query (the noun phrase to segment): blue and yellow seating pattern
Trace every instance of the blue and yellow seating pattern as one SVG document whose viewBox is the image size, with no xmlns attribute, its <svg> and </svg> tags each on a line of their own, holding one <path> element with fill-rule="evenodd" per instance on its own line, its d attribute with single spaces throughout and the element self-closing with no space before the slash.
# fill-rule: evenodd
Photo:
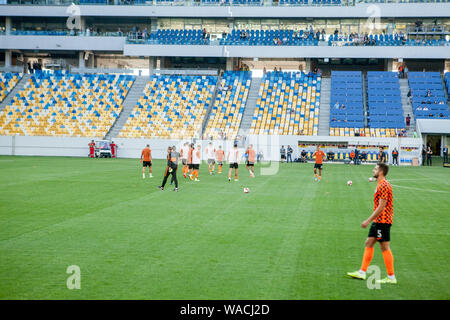
<svg viewBox="0 0 450 320">
<path fill-rule="evenodd" d="M 22 76 L 22 73 L 13 73 L 7 72 L 5 73 L 0 73 L 0 102 L 2 102 L 6 97 L 13 89 L 17 84 L 20 80 Z"/>
<path fill-rule="evenodd" d="M 269 72 L 264 75 L 260 89 L 250 130 L 250 134 L 277 135 L 317 135 L 318 129 L 321 77 L 314 74 L 306 74 L 302 72 Z"/>
<path fill-rule="evenodd" d="M 205 133 L 205 137 L 216 139 L 227 137 L 227 139 L 234 139 L 238 132 L 248 97 L 251 81 L 251 72 L 245 71 L 226 71 L 221 81 L 214 105 L 212 108 Z"/>
<path fill-rule="evenodd" d="M 9 105 L 0 113 L 0 134 L 7 135 L 52 136 L 104 137 L 113 124 L 123 108 L 122 104 L 134 80 L 134 76 L 122 75 L 88 74 L 84 75 L 61 72 L 40 72 L 32 75 L 23 88 L 13 99 Z"/>
<path fill-rule="evenodd" d="M 119 134 L 119 137 L 128 138 L 156 138 L 187 139 L 201 136 L 202 126 L 208 108 L 211 102 L 217 81 L 217 77 L 213 76 L 180 76 L 182 75 L 160 76 L 152 75 L 143 93 Z"/>
</svg>

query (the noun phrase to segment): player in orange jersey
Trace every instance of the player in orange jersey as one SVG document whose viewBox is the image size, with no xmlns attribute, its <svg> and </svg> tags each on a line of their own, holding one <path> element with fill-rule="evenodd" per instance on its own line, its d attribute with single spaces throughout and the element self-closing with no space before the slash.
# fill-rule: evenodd
<svg viewBox="0 0 450 320">
<path fill-rule="evenodd" d="M 323 157 L 325 157 L 325 154 L 320 148 L 318 144 L 316 150 L 313 154 L 313 157 L 315 157 L 315 163 L 314 167 L 315 181 L 321 181 L 322 173 Z M 317 175 L 317 169 L 319 169 L 319 178 Z"/>
<path fill-rule="evenodd" d="M 193 165 L 192 161 L 193 159 L 194 145 L 192 142 L 189 146 L 187 160 L 188 168 L 187 173 L 191 180 L 193 180 Z"/>
<path fill-rule="evenodd" d="M 142 171 L 143 177 L 145 180 L 145 168 L 148 167 L 149 169 L 149 177 L 152 178 L 152 163 L 151 150 L 148 144 L 147 144 L 145 148 L 142 150 L 141 155 L 140 162 L 143 163 L 143 169 Z"/>
<path fill-rule="evenodd" d="M 394 272 L 394 261 L 392 252 L 390 248 L 390 231 L 393 221 L 393 195 L 392 186 L 385 178 L 389 170 L 388 164 L 383 163 L 378 163 L 372 172 L 377 181 L 377 186 L 374 195 L 374 207 L 373 212 L 368 219 L 361 223 L 361 227 L 366 228 L 372 222 L 365 244 L 365 249 L 362 264 L 359 271 L 346 273 L 351 277 L 364 280 L 366 279 L 366 271 L 373 257 L 375 243 L 379 241 L 384 261 L 387 271 L 388 277 L 381 280 L 377 280 L 378 283 L 385 283 L 396 284 L 397 282 Z"/>
<path fill-rule="evenodd" d="M 250 177 L 254 178 L 255 177 L 254 172 L 255 154 L 255 150 L 254 150 L 252 145 L 250 144 L 245 153 L 247 156 L 246 168 L 247 168 L 250 174 Z"/>
<path fill-rule="evenodd" d="M 216 158 L 218 166 L 218 173 L 221 174 L 222 172 L 222 168 L 225 154 L 223 148 L 222 150 L 222 146 L 219 146 L 218 150 L 216 152 Z"/>
</svg>

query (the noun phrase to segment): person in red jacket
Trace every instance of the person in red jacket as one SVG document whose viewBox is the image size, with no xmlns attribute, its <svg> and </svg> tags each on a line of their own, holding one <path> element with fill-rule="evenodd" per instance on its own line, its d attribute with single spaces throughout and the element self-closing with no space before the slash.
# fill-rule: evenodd
<svg viewBox="0 0 450 320">
<path fill-rule="evenodd" d="M 92 158 L 94 158 L 95 154 L 94 156 L 95 150 L 95 144 L 94 140 L 90 140 L 92 141 L 88 144 L 90 152 L 90 153 L 89 157 Z"/>
<path fill-rule="evenodd" d="M 116 158 L 117 145 L 116 145 L 113 140 L 110 145 L 112 156 L 112 158 Z"/>
</svg>

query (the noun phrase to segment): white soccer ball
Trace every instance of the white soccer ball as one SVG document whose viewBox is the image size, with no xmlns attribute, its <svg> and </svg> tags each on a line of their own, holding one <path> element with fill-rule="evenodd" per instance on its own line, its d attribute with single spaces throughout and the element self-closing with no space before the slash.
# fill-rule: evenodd
<svg viewBox="0 0 450 320">
<path fill-rule="evenodd" d="M 246 187 L 243 189 L 244 193 L 249 193 L 249 188 Z"/>
<path fill-rule="evenodd" d="M 369 177 L 369 182 L 372 182 L 376 180 L 377 179 L 373 177 Z"/>
<path fill-rule="evenodd" d="M 347 180 L 347 185 L 350 186 L 352 185 L 352 181 L 350 179 L 348 182 Z"/>
</svg>

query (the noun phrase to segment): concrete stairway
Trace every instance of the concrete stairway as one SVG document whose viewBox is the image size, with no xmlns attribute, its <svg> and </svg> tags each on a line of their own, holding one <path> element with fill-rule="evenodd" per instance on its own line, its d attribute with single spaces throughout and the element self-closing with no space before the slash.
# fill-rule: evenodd
<svg viewBox="0 0 450 320">
<path fill-rule="evenodd" d="M 222 80 L 222 76 L 220 75 L 219 75 L 215 86 L 211 102 L 209 105 L 206 113 L 204 119 L 203 119 L 201 136 L 203 137 L 205 133 L 209 119 L 212 108 L 214 106 L 217 95 L 219 90 L 219 86 Z"/>
<path fill-rule="evenodd" d="M 367 128 L 369 126 L 368 119 L 368 85 L 367 74 L 362 73 L 362 85 L 363 95 L 362 93 L 363 98 L 363 102 L 364 118 L 364 126 Z"/>
<path fill-rule="evenodd" d="M 19 92 L 23 89 L 26 83 L 27 83 L 31 76 L 30 74 L 23 74 L 22 78 L 19 81 L 13 89 L 6 97 L 2 102 L 0 105 L 0 111 L 2 111 L 11 101 L 16 95 Z"/>
<path fill-rule="evenodd" d="M 409 102 L 407 95 L 409 90 L 408 80 L 406 79 L 399 79 L 399 80 L 401 95 L 402 106 L 405 119 L 408 114 L 411 116 L 410 126 L 408 129 L 407 127 L 407 133 L 408 137 L 412 137 L 414 132 L 416 129 L 416 125 L 414 116 L 412 108 L 412 106 Z"/>
<path fill-rule="evenodd" d="M 318 136 L 329 136 L 330 126 L 330 108 L 331 86 L 331 78 L 322 78 L 321 83 L 320 109 L 319 112 L 319 121 Z"/>
<path fill-rule="evenodd" d="M 138 76 L 131 87 L 124 101 L 123 105 L 123 109 L 120 114 L 116 121 L 113 125 L 110 130 L 104 138 L 108 140 L 116 137 L 125 124 L 130 115 L 132 111 L 136 105 L 139 98 L 143 93 L 149 79 L 148 77 Z"/>
<path fill-rule="evenodd" d="M 249 134 L 250 129 L 255 108 L 256 108 L 256 104 L 260 87 L 263 78 L 253 78 L 250 86 L 249 93 L 240 126 L 238 133 L 238 135 L 245 135 Z"/>
</svg>

